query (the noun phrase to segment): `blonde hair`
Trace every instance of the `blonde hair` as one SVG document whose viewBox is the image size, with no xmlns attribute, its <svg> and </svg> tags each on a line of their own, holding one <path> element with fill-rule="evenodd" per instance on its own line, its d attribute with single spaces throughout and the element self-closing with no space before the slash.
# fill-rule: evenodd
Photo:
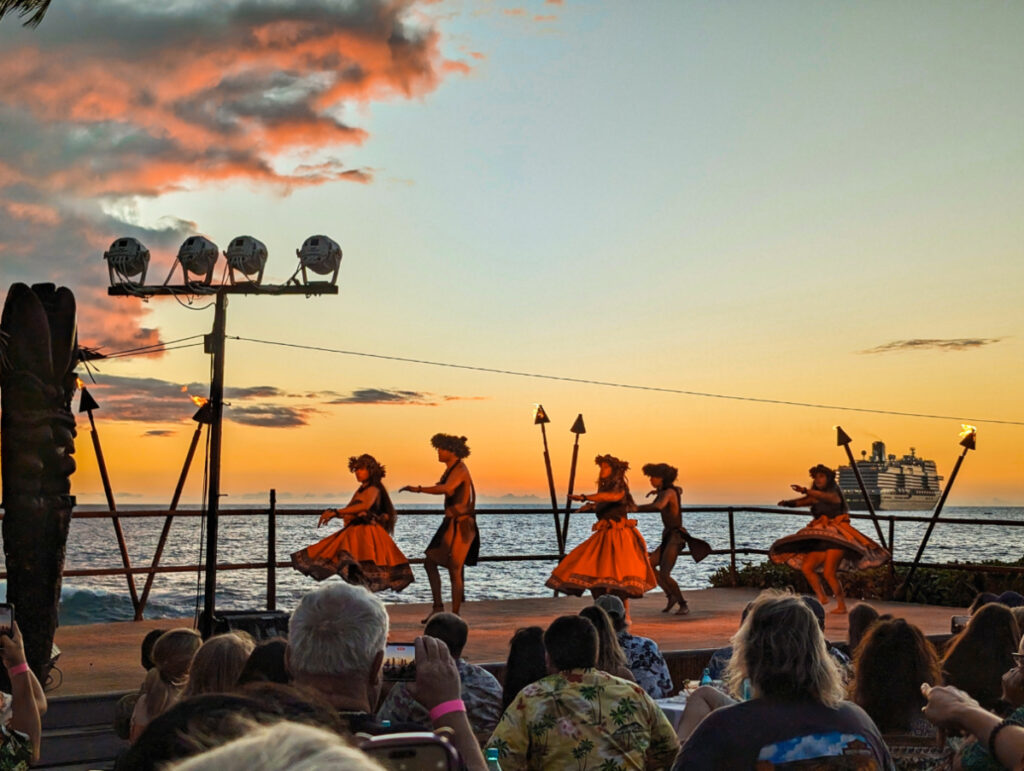
<svg viewBox="0 0 1024 771">
<path fill-rule="evenodd" d="M 283 768 L 292 771 L 314 771 L 325 768 L 332 768 L 341 771 L 384 771 L 383 767 L 359 750 L 347 745 L 340 736 L 321 729 L 293 722 L 283 721 L 267 727 L 256 727 L 245 736 L 169 767 L 175 771 L 276 771 Z"/>
<path fill-rule="evenodd" d="M 195 630 L 187 628 L 177 628 L 168 631 L 161 635 L 154 644 L 151 655 L 154 666 L 147 674 L 141 689 L 146 696 L 146 711 L 152 718 L 161 713 L 174 704 L 178 700 L 188 680 L 192 660 L 195 653 L 202 644 L 201 636 Z"/>
<path fill-rule="evenodd" d="M 193 659 L 188 683 L 184 693 L 185 698 L 205 693 L 223 693 L 233 691 L 237 684 L 238 678 L 255 646 L 253 638 L 247 634 L 242 635 L 232 632 L 211 637 L 196 651 Z"/>
<path fill-rule="evenodd" d="M 726 673 L 729 689 L 736 695 L 742 694 L 744 680 L 749 678 L 754 697 L 769 697 L 787 700 L 811 700 L 835 708 L 843 698 L 842 678 L 834 661 L 828 652 L 823 634 L 813 613 L 798 596 L 767 590 L 755 600 L 745 621 L 732 639 L 733 651 Z"/>
</svg>

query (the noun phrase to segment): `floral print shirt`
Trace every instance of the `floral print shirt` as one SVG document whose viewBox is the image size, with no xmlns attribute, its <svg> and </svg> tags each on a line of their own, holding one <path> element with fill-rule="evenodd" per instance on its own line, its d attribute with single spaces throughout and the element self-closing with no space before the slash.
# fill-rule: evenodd
<svg viewBox="0 0 1024 771">
<path fill-rule="evenodd" d="M 461 682 L 461 697 L 466 706 L 467 716 L 474 732 L 486 738 L 494 729 L 501 715 L 502 686 L 490 672 L 461 658 L 456 660 Z M 393 723 L 419 723 L 429 730 L 432 724 L 428 710 L 412 697 L 405 682 L 398 682 L 391 688 L 377 713 L 377 720 L 389 720 Z"/>
<path fill-rule="evenodd" d="M 629 667 L 639 685 L 654 699 L 665 698 L 673 694 L 673 683 L 665 660 L 656 643 L 648 638 L 631 635 L 625 630 L 618 632 L 618 640 L 625 653 Z"/>
<path fill-rule="evenodd" d="M 566 769 L 572 771 L 624 771 L 628 769 L 668 769 L 672 764 L 680 747 L 675 731 L 661 710 L 639 685 L 590 668 L 570 670 L 547 676 L 524 688 L 507 708 L 486 747 L 498 749 L 502 771 L 518 771 L 528 769 Z"/>
</svg>

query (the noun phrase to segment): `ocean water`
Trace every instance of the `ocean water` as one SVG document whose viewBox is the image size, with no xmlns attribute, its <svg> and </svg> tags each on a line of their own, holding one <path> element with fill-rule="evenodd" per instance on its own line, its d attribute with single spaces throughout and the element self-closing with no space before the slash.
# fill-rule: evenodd
<svg viewBox="0 0 1024 771">
<path fill-rule="evenodd" d="M 1024 553 L 1024 529 L 1000 526 L 942 524 L 942 518 L 965 518 L 1024 521 L 1024 508 L 994 507 L 946 507 L 923 555 L 926 562 L 1016 560 Z M 478 515 L 482 556 L 557 553 L 552 513 L 526 509 L 520 514 L 489 514 L 483 506 Z M 61 624 L 80 624 L 132 619 L 133 615 L 125 577 L 66 577 L 62 590 Z M 466 570 L 467 601 L 552 596 L 544 583 L 555 563 L 551 561 L 482 563 Z M 112 523 L 109 519 L 74 519 L 69 534 L 66 569 L 120 567 L 120 559 Z M 219 528 L 219 562 L 258 562 L 267 557 L 267 515 L 222 515 Z M 192 617 L 203 595 L 203 577 L 194 573 L 157 574 L 145 613 L 147 618 Z M 736 548 L 767 549 L 774 540 L 799 528 L 811 517 L 737 512 L 735 516 Z M 218 574 L 218 610 L 256 610 L 266 607 L 266 574 L 264 570 L 225 571 Z M 277 517 L 277 552 L 279 560 L 335 531 L 335 523 L 316 529 L 316 515 Z M 202 537 L 200 518 L 176 518 L 161 562 L 162 566 L 198 564 Z M 399 515 L 396 531 L 396 543 L 409 557 L 420 557 L 441 520 L 440 507 L 435 515 Z M 132 563 L 136 566 L 149 565 L 163 522 L 162 518 L 121 520 Z M 702 513 L 684 511 L 684 522 L 691 532 L 721 550 L 729 547 L 728 517 L 724 512 Z M 687 556 L 679 559 L 673 574 L 684 590 L 707 588 L 710 574 L 729 563 L 729 555 L 711 555 L 698 565 Z M 317 582 L 289 568 L 277 569 L 277 608 L 288 610 Z M 896 560 L 912 560 L 924 533 L 925 523 L 897 523 L 895 532 Z M 385 603 L 429 602 L 430 593 L 422 566 L 414 565 L 415 582 L 400 593 L 389 591 L 380 594 Z M 651 550 L 660 542 L 661 525 L 658 513 L 633 514 Z M 570 549 L 589 536 L 594 516 L 585 513 L 571 518 L 568 543 Z M 875 539 L 871 520 L 855 520 L 854 526 Z M 763 561 L 763 555 L 738 556 L 738 563 Z M 926 518 L 931 512 L 890 512 Z M 140 593 L 145 579 L 135 576 Z M 447 578 L 442 570 L 444 590 L 448 595 Z M 888 539 L 887 522 L 882 527 Z"/>
</svg>

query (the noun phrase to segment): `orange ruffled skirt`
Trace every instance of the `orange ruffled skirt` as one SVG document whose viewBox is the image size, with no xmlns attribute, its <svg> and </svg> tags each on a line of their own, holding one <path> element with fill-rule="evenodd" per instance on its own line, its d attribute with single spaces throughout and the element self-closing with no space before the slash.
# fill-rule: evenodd
<svg viewBox="0 0 1024 771">
<path fill-rule="evenodd" d="M 779 539 L 770 547 L 769 558 L 777 564 L 785 564 L 799 570 L 807 554 L 840 548 L 844 553 L 837 570 L 851 571 L 876 567 L 884 564 L 892 558 L 889 552 L 853 527 L 848 513 L 831 518 L 820 516 L 796 533 Z"/>
<path fill-rule="evenodd" d="M 545 585 L 560 592 L 580 596 L 585 590 L 600 589 L 623 597 L 639 597 L 656 586 L 656 578 L 649 560 L 646 543 L 636 526 L 636 520 L 621 519 L 617 520 L 600 520 L 592 527 L 593 535 L 570 552 L 552 572 Z"/>
<path fill-rule="evenodd" d="M 413 581 L 413 575 L 407 558 L 396 545 L 383 527 L 375 522 L 363 523 L 353 523 L 318 542 L 291 555 L 293 568 L 320 581 L 337 574 L 349 583 L 362 585 L 375 592 L 390 588 L 399 592 Z"/>
</svg>

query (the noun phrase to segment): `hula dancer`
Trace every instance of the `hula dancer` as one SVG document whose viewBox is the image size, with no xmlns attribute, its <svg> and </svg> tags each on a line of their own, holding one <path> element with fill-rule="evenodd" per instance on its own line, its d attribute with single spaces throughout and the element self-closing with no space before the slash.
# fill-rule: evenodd
<svg viewBox="0 0 1024 771">
<path fill-rule="evenodd" d="M 365 454 L 350 458 L 348 466 L 361 484 L 348 505 L 341 509 L 330 509 L 323 512 L 318 523 L 318 528 L 336 517 L 345 522 L 342 529 L 315 544 L 292 554 L 293 568 L 320 581 L 332 575 L 340 575 L 346 582 L 362 585 L 375 592 L 390 588 L 399 592 L 413 581 L 413 575 L 407 558 L 396 545 L 391 537 L 397 515 L 386 489 L 381 482 L 387 471 L 372 455 Z"/>
<path fill-rule="evenodd" d="M 691 611 L 677 583 L 672 577 L 671 572 L 683 547 L 688 546 L 695 561 L 700 562 L 710 551 L 710 545 L 691 536 L 683 525 L 681 515 L 681 501 L 682 489 L 674 484 L 679 471 L 674 467 L 664 463 L 643 465 L 643 472 L 649 479 L 654 491 L 648 494 L 657 496 L 653 502 L 639 506 L 636 511 L 658 511 L 661 515 L 663 530 L 660 544 L 650 555 L 650 560 L 656 574 L 658 583 L 665 593 L 668 601 L 662 612 L 669 612 L 674 605 L 679 605 L 676 615 L 686 615 Z"/>
<path fill-rule="evenodd" d="M 641 596 L 657 584 L 648 556 L 646 544 L 636 525 L 636 521 L 627 517 L 628 512 L 636 510 L 625 475 L 630 464 L 609 454 L 594 458 L 600 468 L 597 493 L 570 496 L 573 500 L 584 501 L 580 511 L 594 511 L 598 521 L 592 526 L 593 535 L 570 552 L 552 572 L 545 586 L 568 594 L 579 595 L 588 589 L 595 598 L 606 593 L 615 594 L 624 600 L 628 619 L 628 598 Z"/>
<path fill-rule="evenodd" d="M 795 534 L 778 539 L 770 548 L 769 557 L 775 563 L 788 565 L 802 572 L 822 605 L 827 605 L 830 601 L 823 588 L 819 569 L 837 599 L 837 606 L 831 613 L 846 613 L 844 592 L 836 571 L 863 569 L 879 566 L 887 562 L 892 555 L 851 525 L 847 504 L 835 479 L 835 472 L 822 463 L 808 470 L 813 480 L 812 487 L 790 485 L 793 490 L 801 494 L 799 498 L 779 501 L 779 506 L 792 507 L 810 506 L 814 520 Z"/>
<path fill-rule="evenodd" d="M 464 598 L 464 565 L 477 565 L 479 550 L 479 535 L 475 518 L 475 491 L 469 471 L 463 460 L 470 454 L 466 437 L 438 433 L 432 437 L 431 444 L 437 451 L 438 460 L 447 466 L 438 484 L 430 486 L 405 486 L 400 490 L 420 493 L 444 495 L 444 519 L 428 545 L 424 564 L 431 590 L 433 603 L 431 613 L 423 620 L 424 624 L 436 613 L 444 611 L 439 570 L 439 565 L 448 568 L 452 589 L 452 612 L 457 614 Z"/>
</svg>

